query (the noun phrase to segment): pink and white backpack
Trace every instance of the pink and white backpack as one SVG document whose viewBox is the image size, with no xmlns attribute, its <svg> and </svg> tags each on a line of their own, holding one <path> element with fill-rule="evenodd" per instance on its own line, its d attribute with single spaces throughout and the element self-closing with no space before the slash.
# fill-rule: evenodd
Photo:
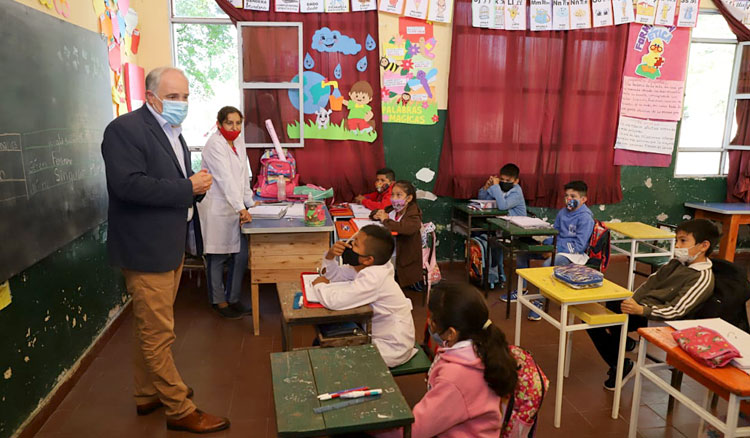
<svg viewBox="0 0 750 438">
<path fill-rule="evenodd" d="M 257 181 L 254 188 L 258 196 L 265 198 L 278 198 L 278 193 L 277 182 L 281 178 L 285 178 L 285 190 L 288 198 L 293 197 L 295 188 L 299 183 L 299 176 L 296 171 L 296 162 L 291 152 L 284 149 L 283 151 L 286 157 L 286 161 L 280 159 L 275 149 L 270 149 L 265 151 L 260 160 L 261 166 Z"/>
</svg>

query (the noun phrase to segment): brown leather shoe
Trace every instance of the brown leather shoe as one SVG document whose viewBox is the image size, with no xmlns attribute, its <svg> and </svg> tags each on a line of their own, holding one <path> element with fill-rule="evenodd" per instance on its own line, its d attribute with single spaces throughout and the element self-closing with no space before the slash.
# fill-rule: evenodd
<svg viewBox="0 0 750 438">
<path fill-rule="evenodd" d="M 162 402 L 158 399 L 154 401 L 144 404 L 136 405 L 137 415 L 142 416 L 147 415 L 164 406 Z M 193 398 L 194 392 L 192 388 L 188 386 L 188 393 L 187 398 Z"/>
<path fill-rule="evenodd" d="M 215 416 L 197 409 L 187 416 L 177 420 L 167 419 L 167 429 L 172 430 L 185 431 L 193 433 L 209 433 L 224 430 L 230 427 L 230 421 L 226 418 Z"/>
</svg>

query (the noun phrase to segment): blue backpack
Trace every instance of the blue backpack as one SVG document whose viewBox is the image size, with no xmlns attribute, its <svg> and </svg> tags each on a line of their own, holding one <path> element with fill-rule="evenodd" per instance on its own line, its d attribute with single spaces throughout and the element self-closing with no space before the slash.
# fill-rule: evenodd
<svg viewBox="0 0 750 438">
<path fill-rule="evenodd" d="M 480 284 L 483 282 L 483 276 L 486 264 L 486 257 L 490 257 L 490 266 L 487 275 L 487 279 L 490 289 L 500 282 L 500 278 L 498 266 L 498 260 L 493 260 L 490 254 L 486 235 L 482 235 L 471 237 L 470 247 L 468 253 L 471 261 L 470 278 Z"/>
</svg>

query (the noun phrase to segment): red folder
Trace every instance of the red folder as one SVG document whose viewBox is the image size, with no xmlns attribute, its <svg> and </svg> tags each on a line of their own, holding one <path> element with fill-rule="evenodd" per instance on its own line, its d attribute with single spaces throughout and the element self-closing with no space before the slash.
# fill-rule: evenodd
<svg viewBox="0 0 750 438">
<path fill-rule="evenodd" d="M 317 272 L 303 272 L 300 276 L 300 280 L 303 297 L 303 305 L 308 308 L 324 308 L 323 304 L 318 303 L 314 303 L 308 302 L 307 297 L 307 293 L 304 282 L 303 277 L 305 275 L 317 275 Z"/>
</svg>

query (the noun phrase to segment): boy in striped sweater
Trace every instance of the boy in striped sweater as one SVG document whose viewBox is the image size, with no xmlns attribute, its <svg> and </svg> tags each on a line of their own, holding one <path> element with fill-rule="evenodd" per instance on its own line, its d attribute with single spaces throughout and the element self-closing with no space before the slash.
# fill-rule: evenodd
<svg viewBox="0 0 750 438">
<path fill-rule="evenodd" d="M 648 325 L 648 320 L 676 320 L 688 318 L 696 308 L 710 297 L 714 288 L 714 279 L 711 260 L 708 258 L 721 235 L 713 223 L 705 219 L 696 219 L 684 222 L 677 227 L 674 258 L 660 268 L 653 274 L 635 292 L 633 296 L 620 303 L 614 302 L 607 303 L 609 308 L 629 315 L 628 330 L 633 331 Z M 609 376 L 604 385 L 607 390 L 615 390 L 615 375 L 620 333 L 620 326 L 586 330 L 600 354 L 610 367 Z M 632 371 L 633 363 L 630 359 L 625 359 L 623 378 Z M 628 352 L 635 347 L 634 341 L 629 341 Z"/>
</svg>

